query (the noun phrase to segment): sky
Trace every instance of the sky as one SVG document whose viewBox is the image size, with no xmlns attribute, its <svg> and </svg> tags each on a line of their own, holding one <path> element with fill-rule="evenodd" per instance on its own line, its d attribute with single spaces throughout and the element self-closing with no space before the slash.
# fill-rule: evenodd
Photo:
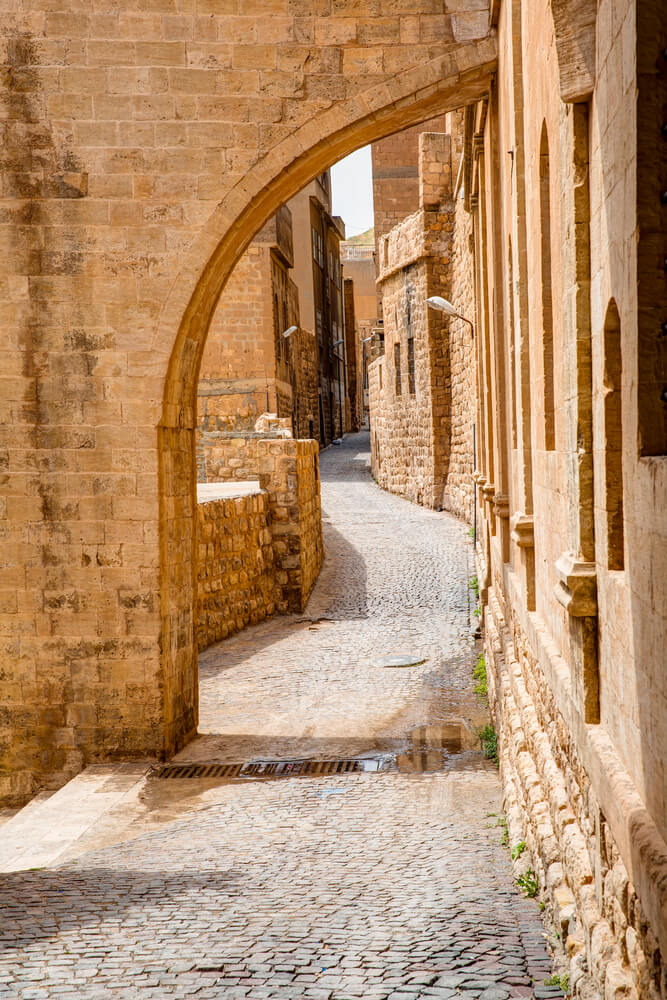
<svg viewBox="0 0 667 1000">
<path fill-rule="evenodd" d="M 347 238 L 360 234 L 373 226 L 373 212 L 371 147 L 368 145 L 356 151 L 340 161 L 331 168 L 332 188 L 332 214 L 341 216 L 345 222 Z"/>
</svg>

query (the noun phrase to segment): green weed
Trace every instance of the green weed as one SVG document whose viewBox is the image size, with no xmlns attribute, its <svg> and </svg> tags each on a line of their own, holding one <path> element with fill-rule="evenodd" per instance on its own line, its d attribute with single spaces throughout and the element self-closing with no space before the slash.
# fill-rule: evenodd
<svg viewBox="0 0 667 1000">
<path fill-rule="evenodd" d="M 511 851 L 511 856 L 512 860 L 518 859 L 523 853 L 526 849 L 526 845 L 525 841 L 521 841 L 514 846 Z"/>
<path fill-rule="evenodd" d="M 485 758 L 493 760 L 498 765 L 498 737 L 492 725 L 488 724 L 480 730 L 478 734 L 480 741 L 482 751 Z"/>
<path fill-rule="evenodd" d="M 469 585 L 469 589 L 473 591 L 478 601 L 479 599 L 479 584 L 478 577 L 475 575 L 470 578 Z"/>
<path fill-rule="evenodd" d="M 537 894 L 539 890 L 539 885 L 537 877 L 535 873 L 531 868 L 525 873 L 520 875 L 515 879 L 515 883 L 521 890 L 527 898 L 534 898 Z"/>
<path fill-rule="evenodd" d="M 475 693 L 481 697 L 487 698 L 488 693 L 486 668 L 484 655 L 481 653 L 473 670 L 474 688 Z M 497 745 L 496 750 L 493 756 L 497 757 Z"/>
<path fill-rule="evenodd" d="M 544 980 L 544 984 L 548 986 L 556 986 L 560 988 L 565 995 L 569 995 L 569 976 L 566 974 L 561 975 L 557 974 L 553 974 L 550 978 Z"/>
</svg>

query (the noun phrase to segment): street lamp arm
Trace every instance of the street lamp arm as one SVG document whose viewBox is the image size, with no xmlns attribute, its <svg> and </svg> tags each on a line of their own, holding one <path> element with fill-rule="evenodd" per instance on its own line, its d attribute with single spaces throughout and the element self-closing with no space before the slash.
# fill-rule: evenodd
<svg viewBox="0 0 667 1000">
<path fill-rule="evenodd" d="M 454 318 L 458 318 L 469 325 L 474 336 L 474 326 L 472 322 L 456 310 L 452 303 L 440 296 L 432 296 L 427 298 L 427 305 L 431 308 L 437 311 L 443 312 L 449 316 Z"/>
</svg>

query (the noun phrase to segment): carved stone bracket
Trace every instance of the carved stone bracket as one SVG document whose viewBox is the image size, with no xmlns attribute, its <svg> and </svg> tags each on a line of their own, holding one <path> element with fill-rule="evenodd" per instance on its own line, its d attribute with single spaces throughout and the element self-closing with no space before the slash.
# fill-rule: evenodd
<svg viewBox="0 0 667 1000">
<path fill-rule="evenodd" d="M 494 484 L 485 481 L 482 485 L 482 494 L 485 502 L 491 503 L 493 501 L 495 494 L 495 488 Z"/>
<path fill-rule="evenodd" d="M 483 486 L 486 482 L 486 478 L 483 473 L 479 470 L 475 470 L 472 475 L 473 481 L 479 486 Z"/>
<path fill-rule="evenodd" d="M 498 494 L 494 496 L 493 505 L 495 516 L 505 519 L 509 519 L 509 496 L 504 494 Z"/>
<path fill-rule="evenodd" d="M 572 617 L 595 617 L 597 613 L 597 583 L 595 563 L 581 561 L 569 553 L 565 553 L 556 561 L 556 569 L 560 579 L 555 588 L 555 595 L 558 601 Z"/>
<path fill-rule="evenodd" d="M 522 513 L 517 513 L 512 517 L 511 524 L 511 537 L 513 542 L 520 548 L 534 548 L 534 520 L 533 515 L 529 515 Z"/>
<path fill-rule="evenodd" d="M 563 101 L 569 103 L 585 101 L 591 96 L 594 87 L 596 58 L 596 28 L 597 6 L 596 0 L 551 0 L 555 32 L 555 39 L 559 69 L 560 96 Z"/>
</svg>

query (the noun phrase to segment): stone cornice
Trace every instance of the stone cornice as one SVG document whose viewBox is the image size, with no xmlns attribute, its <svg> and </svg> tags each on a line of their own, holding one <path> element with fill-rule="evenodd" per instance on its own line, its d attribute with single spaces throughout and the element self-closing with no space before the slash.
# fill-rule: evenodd
<svg viewBox="0 0 667 1000">
<path fill-rule="evenodd" d="M 579 560 L 570 553 L 564 553 L 557 561 L 555 567 L 560 580 L 554 589 L 555 597 L 572 617 L 593 617 L 597 615 L 597 579 L 595 563 Z"/>
<path fill-rule="evenodd" d="M 520 548 L 534 548 L 534 520 L 533 515 L 528 515 L 524 513 L 517 513 L 512 516 L 511 523 L 511 540 Z"/>
</svg>

